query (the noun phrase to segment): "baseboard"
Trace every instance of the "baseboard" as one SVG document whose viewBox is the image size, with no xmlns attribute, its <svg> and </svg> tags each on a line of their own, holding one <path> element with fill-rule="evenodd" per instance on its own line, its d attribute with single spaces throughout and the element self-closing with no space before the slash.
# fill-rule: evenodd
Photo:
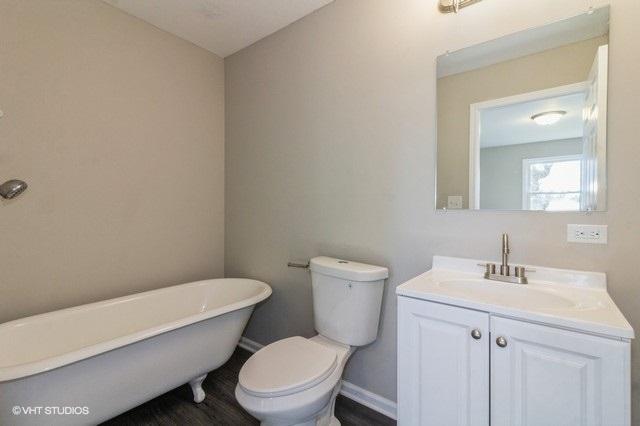
<svg viewBox="0 0 640 426">
<path fill-rule="evenodd" d="M 386 416 L 396 420 L 397 418 L 397 403 L 374 393 L 353 384 L 343 379 L 340 394 Z M 255 352 L 265 346 L 243 336 L 240 340 L 238 346 L 250 352 Z"/>
<path fill-rule="evenodd" d="M 397 421 L 397 403 L 351 383 L 343 379 L 340 394 L 380 413 Z"/>
<path fill-rule="evenodd" d="M 265 345 L 260 344 L 243 336 L 242 336 L 238 344 L 238 346 L 250 352 L 255 353 Z"/>
</svg>

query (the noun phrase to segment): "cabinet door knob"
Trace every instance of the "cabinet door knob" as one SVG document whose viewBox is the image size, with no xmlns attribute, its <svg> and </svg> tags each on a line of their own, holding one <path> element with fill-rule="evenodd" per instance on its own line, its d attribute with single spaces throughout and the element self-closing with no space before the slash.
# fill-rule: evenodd
<svg viewBox="0 0 640 426">
<path fill-rule="evenodd" d="M 471 331 L 471 335 L 474 339 L 478 340 L 481 339 L 482 335 L 480 330 L 478 329 L 474 329 Z"/>
<path fill-rule="evenodd" d="M 507 346 L 507 340 L 503 337 L 501 336 L 496 339 L 496 343 L 498 346 L 503 348 Z"/>
</svg>

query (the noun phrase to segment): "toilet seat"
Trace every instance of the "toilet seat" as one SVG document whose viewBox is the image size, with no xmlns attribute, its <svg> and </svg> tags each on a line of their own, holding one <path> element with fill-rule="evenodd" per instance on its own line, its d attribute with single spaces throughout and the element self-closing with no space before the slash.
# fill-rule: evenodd
<svg viewBox="0 0 640 426">
<path fill-rule="evenodd" d="M 337 354 L 335 350 L 300 336 L 296 336 L 278 341 L 266 346 L 251 356 L 243 366 L 239 375 L 239 385 L 248 394 L 260 397 L 274 397 L 288 395 L 308 389 L 323 381 L 337 368 Z"/>
</svg>

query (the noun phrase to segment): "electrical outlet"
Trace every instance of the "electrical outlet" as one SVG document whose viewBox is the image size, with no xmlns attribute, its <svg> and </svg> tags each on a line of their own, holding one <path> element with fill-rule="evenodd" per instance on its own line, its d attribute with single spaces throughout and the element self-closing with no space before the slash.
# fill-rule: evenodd
<svg viewBox="0 0 640 426">
<path fill-rule="evenodd" d="M 608 240 L 608 225 L 591 225 L 569 224 L 567 227 L 567 241 L 569 242 L 595 244 L 607 244 Z"/>
<path fill-rule="evenodd" d="M 463 197 L 459 195 L 455 195 L 457 196 L 448 196 L 447 203 L 447 208 L 450 209 L 462 209 Z"/>
</svg>

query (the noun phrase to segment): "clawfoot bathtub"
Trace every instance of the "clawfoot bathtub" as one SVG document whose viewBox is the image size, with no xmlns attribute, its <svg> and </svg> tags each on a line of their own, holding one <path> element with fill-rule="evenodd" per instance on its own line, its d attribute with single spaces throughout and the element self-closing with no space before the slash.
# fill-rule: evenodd
<svg viewBox="0 0 640 426">
<path fill-rule="evenodd" d="M 0 425 L 54 425 L 95 424 L 113 417 L 186 382 L 191 385 L 196 403 L 205 398 L 201 385 L 208 372 L 224 364 L 232 354 L 255 305 L 271 295 L 271 289 L 266 283 L 244 279 L 214 279 L 170 287 L 29 317 L 0 325 Z"/>
</svg>

